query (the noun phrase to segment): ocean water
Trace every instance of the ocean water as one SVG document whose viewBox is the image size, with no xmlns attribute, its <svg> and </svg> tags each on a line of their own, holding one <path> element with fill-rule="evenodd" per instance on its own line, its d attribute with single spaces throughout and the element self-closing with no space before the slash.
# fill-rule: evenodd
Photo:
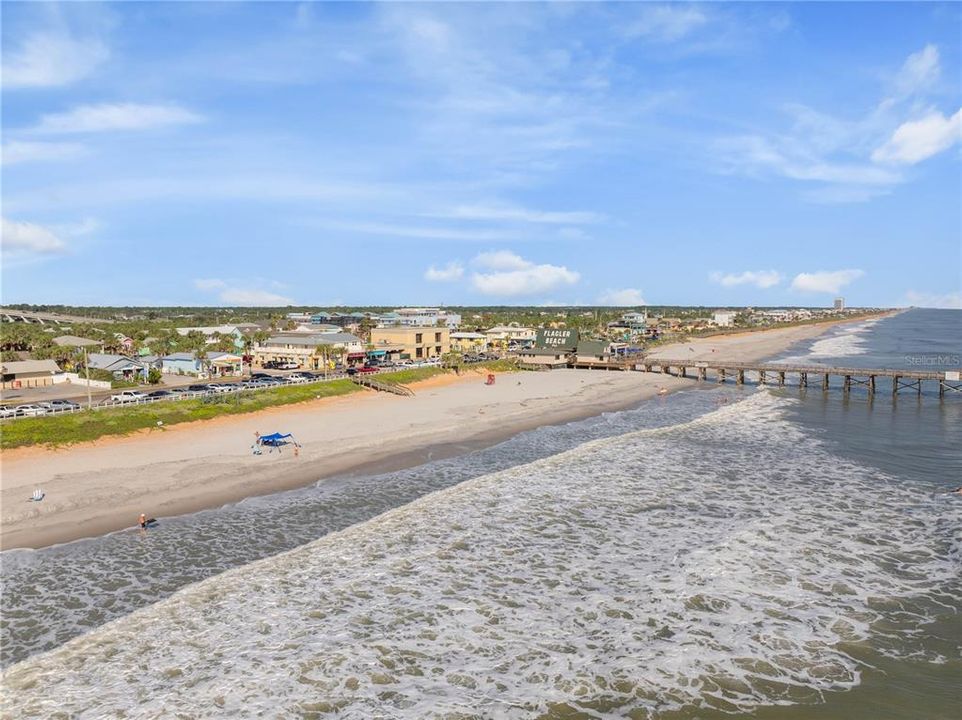
<svg viewBox="0 0 962 720">
<path fill-rule="evenodd" d="M 632 411 L 521 435 L 495 448 L 375 478 L 349 478 L 171 521 L 145 540 L 127 533 L 36 552 L 4 553 L 4 712 L 12 717 L 251 717 L 704 718 L 743 715 L 765 718 L 950 718 L 958 712 L 962 626 L 962 498 L 945 493 L 962 478 L 962 400 L 867 395 L 730 387 L 679 394 Z M 789 353 L 821 362 L 868 366 L 941 362 L 962 349 L 962 313 L 911 311 L 867 325 L 845 327 Z"/>
</svg>

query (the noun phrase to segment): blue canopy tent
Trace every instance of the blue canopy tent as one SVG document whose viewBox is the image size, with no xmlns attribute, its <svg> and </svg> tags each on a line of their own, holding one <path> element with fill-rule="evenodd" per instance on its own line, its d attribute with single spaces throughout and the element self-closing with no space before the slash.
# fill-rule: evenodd
<svg viewBox="0 0 962 720">
<path fill-rule="evenodd" d="M 289 438 L 291 438 L 290 442 L 296 443 L 293 439 L 292 434 L 273 433 L 268 435 L 263 435 L 259 438 L 262 445 L 277 446 L 287 444 Z"/>
<path fill-rule="evenodd" d="M 283 445 L 290 443 L 297 447 L 301 447 L 294 439 L 292 434 L 273 433 L 268 435 L 262 435 L 257 440 L 257 445 L 270 447 L 272 450 L 276 448 L 280 449 Z"/>
</svg>

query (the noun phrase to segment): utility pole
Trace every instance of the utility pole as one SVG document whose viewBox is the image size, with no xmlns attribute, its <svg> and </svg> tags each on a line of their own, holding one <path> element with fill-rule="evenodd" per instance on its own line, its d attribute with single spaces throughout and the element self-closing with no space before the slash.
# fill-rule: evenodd
<svg viewBox="0 0 962 720">
<path fill-rule="evenodd" d="M 83 347 L 87 393 L 87 400 L 88 410 L 92 409 L 91 388 L 90 384 L 88 355 L 86 346 Z"/>
</svg>

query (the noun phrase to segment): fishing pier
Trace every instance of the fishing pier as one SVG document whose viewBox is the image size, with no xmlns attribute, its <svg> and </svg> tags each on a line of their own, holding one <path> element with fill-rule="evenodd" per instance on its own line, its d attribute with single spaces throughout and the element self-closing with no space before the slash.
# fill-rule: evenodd
<svg viewBox="0 0 962 720">
<path fill-rule="evenodd" d="M 946 393 L 962 392 L 962 370 L 948 371 L 923 371 L 896 369 L 853 368 L 818 365 L 798 365 L 778 363 L 749 364 L 734 362 L 656 359 L 644 358 L 634 363 L 636 370 L 647 372 L 658 372 L 705 381 L 710 377 L 720 384 L 730 379 L 737 385 L 745 384 L 747 376 L 761 385 L 785 386 L 787 378 L 796 377 L 798 386 L 802 388 L 820 384 L 823 391 L 827 391 L 831 386 L 841 384 L 842 391 L 847 394 L 855 387 L 864 387 L 871 397 L 879 392 L 882 379 L 886 380 L 892 396 L 896 396 L 902 391 L 913 391 L 921 397 L 924 382 L 937 384 L 939 397 L 943 399 Z"/>
<path fill-rule="evenodd" d="M 720 383 L 732 381 L 737 385 L 753 382 L 762 385 L 786 386 L 793 379 L 799 388 L 820 387 L 824 391 L 840 386 L 846 395 L 856 388 L 864 388 L 870 397 L 888 390 L 894 398 L 901 392 L 913 392 L 921 398 L 923 384 L 937 386 L 940 399 L 948 393 L 962 393 L 962 369 L 942 371 L 895 369 L 855 368 L 820 365 L 802 365 L 783 363 L 745 363 L 736 361 L 664 359 L 642 356 L 605 360 L 572 360 L 571 367 L 660 373 L 673 376 Z"/>
</svg>

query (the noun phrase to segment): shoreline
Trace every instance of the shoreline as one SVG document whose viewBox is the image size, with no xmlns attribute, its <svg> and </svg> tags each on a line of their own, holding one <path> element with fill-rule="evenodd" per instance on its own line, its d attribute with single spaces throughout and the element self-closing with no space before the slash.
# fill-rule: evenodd
<svg viewBox="0 0 962 720">
<path fill-rule="evenodd" d="M 697 387 L 697 381 L 654 374 L 584 370 L 555 370 L 537 373 L 501 373 L 495 386 L 484 387 L 479 373 L 433 378 L 415 385 L 415 398 L 367 394 L 323 399 L 267 409 L 246 415 L 222 417 L 59 448 L 20 448 L 3 453 L 3 514 L 0 550 L 40 548 L 84 539 L 131 527 L 140 511 L 162 518 L 222 507 L 252 497 L 306 487 L 333 477 L 381 473 L 413 467 L 434 459 L 456 456 L 493 445 L 533 428 L 565 423 L 638 406 L 665 391 Z M 782 352 L 799 341 L 813 339 L 839 323 L 829 323 L 702 338 L 657 349 L 673 353 L 692 345 L 691 358 L 723 348 L 747 360 L 758 360 Z M 276 424 L 281 431 L 292 431 L 302 445 L 299 458 L 290 452 L 252 456 L 249 449 L 254 430 L 270 432 Z M 30 503 L 25 500 L 37 485 L 49 494 L 44 503 Z"/>
</svg>

